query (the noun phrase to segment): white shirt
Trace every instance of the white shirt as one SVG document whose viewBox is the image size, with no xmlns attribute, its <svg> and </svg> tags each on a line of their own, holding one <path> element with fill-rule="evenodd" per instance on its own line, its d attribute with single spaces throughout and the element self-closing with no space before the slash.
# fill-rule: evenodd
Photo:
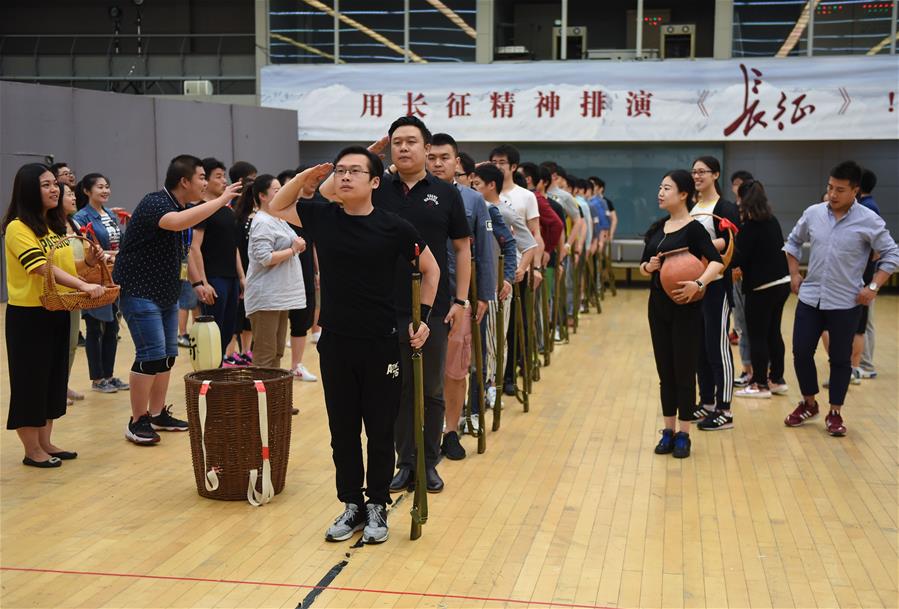
<svg viewBox="0 0 899 609">
<path fill-rule="evenodd" d="M 515 184 L 512 189 L 502 192 L 502 197 L 509 201 L 514 211 L 527 222 L 531 220 L 539 217 L 539 212 L 538 203 L 535 195 L 530 191 Z"/>
</svg>

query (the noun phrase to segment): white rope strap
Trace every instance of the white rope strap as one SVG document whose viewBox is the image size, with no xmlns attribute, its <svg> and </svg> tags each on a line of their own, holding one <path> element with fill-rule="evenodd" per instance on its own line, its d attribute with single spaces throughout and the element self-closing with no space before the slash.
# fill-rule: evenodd
<svg viewBox="0 0 899 609">
<path fill-rule="evenodd" d="M 218 473 L 221 471 L 219 467 L 215 466 L 207 468 L 207 455 L 205 443 L 205 427 L 207 411 L 207 400 L 206 395 L 209 390 L 211 381 L 205 379 L 200 387 L 198 403 L 200 426 L 200 439 L 203 455 L 203 466 L 205 474 L 205 487 L 207 491 L 213 491 L 217 490 L 219 486 Z"/>
<path fill-rule="evenodd" d="M 250 504 L 258 507 L 271 501 L 275 494 L 271 478 L 270 449 L 268 445 L 269 437 L 266 385 L 260 380 L 255 380 L 254 384 L 257 391 L 259 424 L 261 445 L 261 452 L 263 461 L 262 472 L 262 493 L 256 491 L 256 482 L 258 477 L 258 469 L 250 469 L 247 497 Z"/>
</svg>

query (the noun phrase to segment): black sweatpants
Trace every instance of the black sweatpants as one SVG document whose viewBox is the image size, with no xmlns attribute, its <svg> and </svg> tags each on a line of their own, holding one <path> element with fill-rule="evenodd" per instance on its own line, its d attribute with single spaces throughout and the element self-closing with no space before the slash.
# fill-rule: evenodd
<svg viewBox="0 0 899 609">
<path fill-rule="evenodd" d="M 782 312 L 790 291 L 790 284 L 781 284 L 757 291 L 749 291 L 745 296 L 745 313 L 748 330 L 753 374 L 752 382 L 760 386 L 767 386 L 769 378 L 776 382 L 783 382 L 785 348 L 781 333 Z"/>
<path fill-rule="evenodd" d="M 706 294 L 701 302 L 702 320 L 702 338 L 697 368 L 701 400 L 704 405 L 715 405 L 718 410 L 729 410 L 733 394 L 734 369 L 732 352 L 728 337 L 729 327 L 730 305 L 726 294 L 730 287 L 724 278 L 706 285 Z"/>
<path fill-rule="evenodd" d="M 58 419 L 66 414 L 67 404 L 66 393 L 69 376 L 69 341 L 70 315 L 68 311 L 50 311 L 39 306 L 26 307 L 7 304 L 5 320 L 5 331 L 10 387 L 7 429 L 13 430 L 24 427 L 45 427 L 47 420 Z"/>
<path fill-rule="evenodd" d="M 832 310 L 822 310 L 799 301 L 796 308 L 793 332 L 793 354 L 794 366 L 802 396 L 815 396 L 819 390 L 814 354 L 823 331 L 829 331 L 829 361 L 830 365 L 829 404 L 837 406 L 843 405 L 850 381 L 852 341 L 861 313 L 861 305 L 850 309 Z"/>
<path fill-rule="evenodd" d="M 351 338 L 323 330 L 317 346 L 320 357 L 321 374 L 331 435 L 332 456 L 336 469 L 336 483 L 338 499 L 345 503 L 363 504 L 363 489 L 371 503 L 391 504 L 389 488 L 394 466 L 394 442 L 393 433 L 402 384 L 399 346 L 395 336 L 381 339 Z M 361 433 L 363 423 L 367 439 L 367 476 L 362 462 Z M 367 488 L 363 488 L 363 477 L 367 479 Z"/>
<path fill-rule="evenodd" d="M 667 417 L 678 415 L 681 421 L 691 421 L 696 397 L 696 368 L 700 344 L 701 312 L 699 303 L 679 305 L 674 302 L 661 290 L 652 288 L 647 309 L 653 349 L 660 382 L 660 393 L 663 415 Z"/>
<path fill-rule="evenodd" d="M 514 297 L 510 301 L 511 311 L 509 327 L 507 332 L 506 345 L 507 352 L 505 358 L 504 383 L 516 383 L 516 366 L 523 367 L 525 354 L 529 338 L 528 333 L 528 320 L 527 309 L 525 305 L 528 286 L 528 273 L 525 273 L 524 277 L 519 284 L 520 288 L 522 319 L 524 331 L 524 345 L 518 345 L 516 319 L 516 309 L 518 302 Z M 517 362 L 514 355 L 517 348 L 518 354 Z"/>
<path fill-rule="evenodd" d="M 435 467 L 438 461 L 445 414 L 444 379 L 448 332 L 448 324 L 444 323 L 441 316 L 432 313 L 429 325 L 430 334 L 422 350 L 423 359 L 425 444 L 425 456 L 427 468 Z M 400 342 L 400 365 L 402 372 L 402 395 L 399 415 L 396 419 L 395 436 L 398 468 L 414 470 L 416 452 L 414 440 L 413 410 L 414 404 L 414 384 L 411 361 L 412 351 L 409 341 L 408 330 L 409 320 L 403 320 L 398 323 Z"/>
</svg>

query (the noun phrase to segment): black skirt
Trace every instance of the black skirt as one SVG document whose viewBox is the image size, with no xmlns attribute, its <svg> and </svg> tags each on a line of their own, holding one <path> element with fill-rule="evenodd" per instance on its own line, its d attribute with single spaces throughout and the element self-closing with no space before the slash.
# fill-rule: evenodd
<svg viewBox="0 0 899 609">
<path fill-rule="evenodd" d="M 69 337 L 70 315 L 68 311 L 49 311 L 41 307 L 26 307 L 7 305 L 5 325 L 10 383 L 10 402 L 7 429 L 16 429 L 24 427 L 44 427 L 47 421 L 60 418 L 66 413 L 69 353 Z"/>
</svg>

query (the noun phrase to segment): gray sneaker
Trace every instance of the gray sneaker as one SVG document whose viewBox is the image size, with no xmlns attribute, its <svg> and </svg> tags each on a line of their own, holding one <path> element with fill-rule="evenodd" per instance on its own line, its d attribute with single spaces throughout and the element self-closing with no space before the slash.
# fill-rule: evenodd
<svg viewBox="0 0 899 609">
<path fill-rule="evenodd" d="M 345 510 L 334 522 L 328 529 L 326 533 L 326 540 L 332 542 L 343 541 L 348 539 L 356 532 L 362 529 L 365 525 L 365 516 L 357 504 L 351 503 L 345 503 Z"/>
<path fill-rule="evenodd" d="M 93 381 L 91 388 L 94 391 L 104 393 L 115 393 L 119 390 L 106 379 L 102 379 L 98 381 Z"/>
<path fill-rule="evenodd" d="M 388 539 L 389 534 L 388 530 L 386 506 L 381 504 L 367 504 L 367 522 L 364 527 L 362 539 L 365 544 L 377 544 L 382 543 Z"/>
</svg>

